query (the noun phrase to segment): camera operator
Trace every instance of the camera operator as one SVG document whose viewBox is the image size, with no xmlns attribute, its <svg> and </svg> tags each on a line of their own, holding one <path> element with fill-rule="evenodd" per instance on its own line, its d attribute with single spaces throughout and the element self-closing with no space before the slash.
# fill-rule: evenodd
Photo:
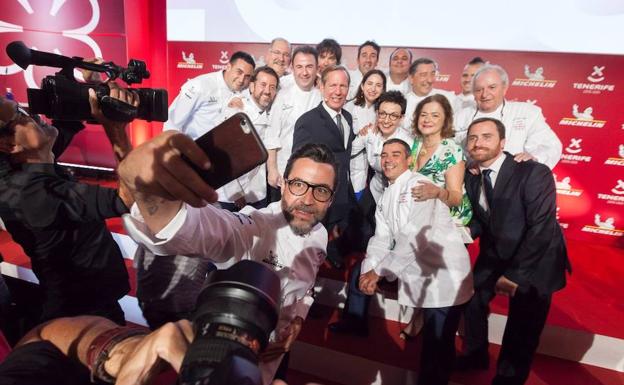
<svg viewBox="0 0 624 385">
<path fill-rule="evenodd" d="M 270 383 L 284 354 L 288 351 L 299 333 L 313 299 L 310 295 L 319 267 L 323 262 L 326 254 L 327 232 L 320 223 L 332 201 L 336 182 L 336 163 L 332 153 L 325 145 L 307 144 L 292 154 L 285 171 L 281 200 L 259 210 L 248 205 L 238 213 L 232 213 L 204 203 L 217 201 L 217 194 L 181 158 L 182 153 L 199 167 L 209 168 L 210 160 L 188 136 L 168 130 L 132 151 L 119 166 L 120 180 L 127 185 L 136 200 L 131 216 L 123 216 L 126 228 L 133 239 L 156 255 L 182 254 L 190 257 L 205 258 L 218 263 L 234 260 L 249 259 L 264 263 L 277 273 L 281 281 L 281 307 L 278 322 L 273 334 L 272 342 L 261 358 L 262 362 L 260 366 L 264 384 Z"/>
<path fill-rule="evenodd" d="M 31 259 L 33 271 L 39 280 L 43 301 L 41 320 L 84 314 L 100 315 L 121 324 L 125 323 L 123 312 L 117 301 L 129 291 L 128 276 L 120 250 L 107 228 L 104 219 L 123 215 L 132 201 L 129 194 L 114 189 L 76 182 L 66 171 L 54 162 L 84 125 L 79 122 L 60 121 L 52 122 L 58 129 L 42 121 L 36 116 L 30 116 L 13 102 L 0 97 L 0 160 L 2 172 L 0 176 L 0 215 L 9 233 Z M 102 115 L 94 90 L 89 90 L 89 99 L 92 115 L 103 125 L 117 160 L 121 160 L 131 148 L 125 129 L 126 124 L 112 121 Z M 138 101 L 135 95 L 110 83 L 110 97 L 137 107 Z"/>
</svg>

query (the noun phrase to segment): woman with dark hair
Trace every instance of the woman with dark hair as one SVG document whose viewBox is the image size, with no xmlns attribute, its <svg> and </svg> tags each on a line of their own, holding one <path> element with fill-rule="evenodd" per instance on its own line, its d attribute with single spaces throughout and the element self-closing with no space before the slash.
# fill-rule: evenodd
<svg viewBox="0 0 624 385">
<path fill-rule="evenodd" d="M 455 223 L 465 243 L 471 243 L 470 233 L 466 227 L 472 216 L 472 209 L 464 188 L 465 157 L 462 148 L 454 142 L 453 115 L 452 108 L 447 98 L 443 95 L 435 94 L 425 98 L 417 105 L 411 126 L 415 138 L 412 147 L 412 159 L 410 167 L 413 171 L 417 171 L 430 179 L 432 183 L 424 183 L 412 189 L 412 197 L 419 202 L 430 199 L 439 199 L 448 206 Z M 422 326 L 422 318 L 419 309 L 415 309 L 411 322 L 401 333 L 401 338 L 407 339 L 417 334 Z"/>
<path fill-rule="evenodd" d="M 357 135 L 364 129 L 363 134 L 372 128 L 376 120 L 376 113 L 374 107 L 375 103 L 381 94 L 385 92 L 386 82 L 386 76 L 382 71 L 375 69 L 368 71 L 364 76 L 353 101 L 348 103 L 345 107 L 352 114 L 353 120 L 353 131 Z M 368 173 L 368 163 L 366 156 L 365 148 L 360 148 L 357 152 L 353 153 L 350 164 L 351 180 L 356 196 L 359 200 L 366 185 Z"/>
</svg>

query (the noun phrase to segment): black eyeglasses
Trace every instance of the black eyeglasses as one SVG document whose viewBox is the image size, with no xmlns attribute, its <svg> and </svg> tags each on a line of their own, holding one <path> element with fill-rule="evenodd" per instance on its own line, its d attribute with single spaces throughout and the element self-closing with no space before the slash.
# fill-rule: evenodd
<svg viewBox="0 0 624 385">
<path fill-rule="evenodd" d="M 299 179 L 288 180 L 286 179 L 285 181 L 288 186 L 289 191 L 294 195 L 298 196 L 302 196 L 306 194 L 310 187 L 312 190 L 312 194 L 315 200 L 322 202 L 327 202 L 333 197 L 334 191 L 325 185 L 317 185 L 306 182 Z"/>
</svg>

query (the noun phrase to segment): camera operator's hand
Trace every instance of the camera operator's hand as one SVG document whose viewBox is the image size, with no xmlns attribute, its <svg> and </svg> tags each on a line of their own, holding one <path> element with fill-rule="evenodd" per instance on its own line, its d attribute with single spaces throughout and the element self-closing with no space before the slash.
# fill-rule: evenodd
<svg viewBox="0 0 624 385">
<path fill-rule="evenodd" d="M 132 147 L 126 131 L 126 127 L 127 123 L 114 121 L 105 117 L 101 109 L 95 91 L 89 88 L 89 101 L 91 108 L 91 114 L 103 127 L 113 147 L 113 151 L 117 160 L 120 161 L 128 154 Z M 121 88 L 114 82 L 110 82 L 108 85 L 110 89 L 109 96 L 122 102 L 137 107 L 139 103 L 139 97 L 132 91 Z"/>
<path fill-rule="evenodd" d="M 279 357 L 280 355 L 289 351 L 292 345 L 296 340 L 301 330 L 303 323 L 303 318 L 296 316 L 280 335 L 281 339 L 280 341 L 270 343 L 263 353 L 261 355 L 260 360 L 265 362 L 273 360 Z"/>
<path fill-rule="evenodd" d="M 200 177 L 182 157 L 183 155 L 198 167 L 206 169 L 210 169 L 210 162 L 207 156 L 195 143 L 191 138 L 176 131 L 165 131 L 131 151 L 118 167 L 119 176 L 132 193 L 148 227 L 155 233 L 161 230 L 175 215 L 179 209 L 182 201 L 196 207 L 204 206 L 208 202 L 213 202 L 217 201 L 217 195 L 213 188 L 204 182 Z"/>
<path fill-rule="evenodd" d="M 85 82 L 95 83 L 99 83 L 103 82 L 100 72 L 97 72 L 85 69 L 79 68 L 79 70 L 82 75 Z M 91 58 L 89 59 L 85 59 L 84 62 L 98 64 L 105 62 L 102 58 Z"/>
<path fill-rule="evenodd" d="M 189 345 L 194 337 L 192 325 L 188 320 L 181 320 L 173 323 L 168 323 L 157 330 L 144 337 L 122 360 L 116 378 L 116 385 L 149 384 L 154 377 L 167 367 L 166 363 L 170 364 L 175 371 L 179 373 L 182 362 Z"/>
</svg>

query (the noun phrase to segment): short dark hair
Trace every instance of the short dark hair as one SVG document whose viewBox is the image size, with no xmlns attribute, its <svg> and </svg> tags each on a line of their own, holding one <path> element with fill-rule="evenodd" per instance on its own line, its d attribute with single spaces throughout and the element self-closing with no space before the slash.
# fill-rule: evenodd
<svg viewBox="0 0 624 385">
<path fill-rule="evenodd" d="M 467 133 L 469 134 L 470 130 L 474 125 L 479 124 L 485 122 L 490 122 L 494 123 L 497 129 L 499 136 L 500 139 L 505 139 L 505 127 L 501 120 L 489 117 L 482 117 L 472 121 L 468 127 Z"/>
<path fill-rule="evenodd" d="M 382 92 L 385 92 L 387 80 L 386 76 L 383 71 L 376 69 L 372 69 L 364 75 L 360 84 L 358 87 L 355 98 L 354 105 L 361 106 L 365 106 L 365 100 L 364 93 L 361 86 L 365 84 L 369 77 L 373 75 L 378 75 L 382 78 L 383 84 L 383 88 Z"/>
<path fill-rule="evenodd" d="M 411 154 L 411 148 L 408 143 L 401 139 L 397 138 L 391 138 L 384 142 L 382 148 L 390 144 L 399 144 L 403 146 L 405 150 L 406 154 L 406 157 L 409 157 Z"/>
<path fill-rule="evenodd" d="M 486 64 L 486 63 L 481 57 L 477 56 L 473 58 L 466 64 L 470 65 L 481 64 Z"/>
<path fill-rule="evenodd" d="M 335 55 L 337 61 L 336 64 L 341 64 L 342 51 L 341 47 L 336 40 L 329 38 L 325 38 L 321 42 L 317 44 L 316 49 L 318 52 L 319 56 L 327 52 Z"/>
<path fill-rule="evenodd" d="M 413 57 L 412 53 L 408 48 L 402 47 L 398 47 L 390 54 L 389 59 L 389 63 L 391 63 L 393 56 L 400 50 L 404 50 L 408 53 L 409 57 L 409 62 L 411 63 L 413 59 Z"/>
<path fill-rule="evenodd" d="M 279 88 L 279 77 L 277 73 L 270 67 L 266 65 L 262 66 L 255 69 L 250 79 L 250 82 L 255 83 L 256 80 L 259 73 L 265 73 L 270 75 L 274 77 L 277 81 L 276 88 Z"/>
<path fill-rule="evenodd" d="M 344 66 L 336 65 L 330 65 L 323 70 L 321 74 L 321 83 L 324 85 L 326 81 L 327 76 L 332 72 L 337 71 L 343 71 L 346 75 L 348 79 L 348 83 L 350 84 L 350 76 L 349 72 Z"/>
<path fill-rule="evenodd" d="M 396 90 L 386 91 L 386 92 L 382 93 L 375 103 L 375 108 L 374 106 L 375 111 L 378 111 L 382 103 L 387 102 L 397 104 L 401 107 L 401 114 L 405 116 L 407 102 L 404 96 L 401 91 Z"/>
<path fill-rule="evenodd" d="M 230 59 L 229 63 L 233 65 L 236 61 L 240 59 L 251 65 L 254 69 L 256 65 L 254 60 L 252 56 L 248 53 L 243 51 L 236 51 L 230 58 Z"/>
<path fill-rule="evenodd" d="M 298 46 L 298 47 L 294 49 L 292 56 L 292 61 L 294 62 L 295 57 L 299 54 L 303 54 L 310 55 L 314 56 L 315 61 L 318 63 L 318 52 L 314 47 L 307 45 L 303 45 L 305 46 Z"/>
<path fill-rule="evenodd" d="M 334 173 L 333 190 L 336 191 L 338 180 L 338 171 L 339 167 L 334 154 L 327 145 L 319 143 L 306 143 L 295 150 L 289 158 L 283 175 L 284 179 L 289 179 L 290 173 L 296 160 L 304 158 L 308 158 L 315 162 L 326 164 L 332 166 Z"/>
<path fill-rule="evenodd" d="M 373 48 L 379 56 L 381 48 L 380 47 L 375 41 L 371 40 L 367 40 L 358 47 L 358 51 L 357 56 L 359 58 L 361 52 L 364 47 L 369 46 Z"/>
<path fill-rule="evenodd" d="M 434 102 L 440 104 L 444 112 L 444 120 L 441 132 L 441 138 L 449 138 L 454 137 L 453 118 L 453 112 L 452 107 L 448 99 L 444 95 L 438 94 L 433 94 L 420 101 L 416 107 L 411 125 L 413 134 L 416 136 L 422 136 L 422 135 L 418 127 L 418 119 L 425 105 Z"/>
<path fill-rule="evenodd" d="M 422 57 L 413 61 L 409 69 L 409 75 L 411 76 L 415 74 L 418 66 L 422 64 L 430 64 L 434 65 L 436 72 L 438 69 L 438 64 L 432 59 L 426 57 Z"/>
</svg>

